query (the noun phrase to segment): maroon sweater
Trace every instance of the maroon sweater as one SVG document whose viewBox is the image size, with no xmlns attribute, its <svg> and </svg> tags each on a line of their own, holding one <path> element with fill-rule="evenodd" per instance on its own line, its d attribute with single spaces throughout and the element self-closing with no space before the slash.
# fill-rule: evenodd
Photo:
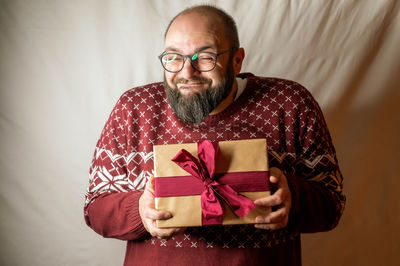
<svg viewBox="0 0 400 266">
<path fill-rule="evenodd" d="M 257 77 L 251 74 L 240 74 L 248 79 L 245 89 L 238 99 L 222 112 L 208 117 L 200 125 L 190 125 L 182 123 L 174 114 L 168 104 L 162 83 L 156 83 L 132 89 L 123 94 L 114 108 L 101 134 L 90 169 L 90 183 L 87 193 L 84 213 L 87 224 L 100 235 L 128 241 L 124 265 L 301 265 L 300 233 L 324 231 L 334 228 L 337 224 L 344 208 L 345 197 L 342 193 L 342 179 L 331 138 L 319 106 L 307 90 L 295 82 L 281 79 Z M 270 167 L 277 167 L 285 172 L 292 195 L 292 203 L 289 222 L 286 228 L 274 231 L 257 229 L 252 225 L 220 226 L 210 226 L 190 228 L 168 240 L 161 240 L 151 237 L 144 228 L 138 212 L 138 200 L 142 193 L 146 181 L 153 173 L 153 145 L 195 142 L 204 139 L 216 141 L 246 139 L 267 138 Z"/>
</svg>

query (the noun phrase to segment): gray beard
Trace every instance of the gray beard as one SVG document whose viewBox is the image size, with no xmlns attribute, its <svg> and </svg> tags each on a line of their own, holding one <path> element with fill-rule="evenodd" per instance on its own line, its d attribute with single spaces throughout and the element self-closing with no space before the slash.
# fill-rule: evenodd
<svg viewBox="0 0 400 266">
<path fill-rule="evenodd" d="M 203 91 L 187 97 L 182 96 L 177 88 L 177 81 L 174 81 L 175 88 L 171 88 L 166 81 L 164 75 L 164 83 L 168 101 L 174 112 L 181 121 L 191 124 L 198 124 L 204 121 L 204 119 L 230 94 L 234 80 L 233 64 L 229 63 L 225 77 L 222 81 L 220 86 L 216 87 L 211 87 L 211 80 L 200 78 L 194 78 L 189 81 L 208 83 L 209 85 L 207 89 Z"/>
</svg>

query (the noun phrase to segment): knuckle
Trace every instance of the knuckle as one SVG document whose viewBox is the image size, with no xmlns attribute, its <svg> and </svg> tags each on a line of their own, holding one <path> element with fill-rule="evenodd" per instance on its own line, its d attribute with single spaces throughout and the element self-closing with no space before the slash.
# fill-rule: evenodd
<svg viewBox="0 0 400 266">
<path fill-rule="evenodd" d="M 272 226 L 272 230 L 277 230 L 282 228 L 283 227 L 279 224 L 274 224 L 276 225 Z"/>
<path fill-rule="evenodd" d="M 172 236 L 173 230 L 172 232 L 169 228 L 168 230 L 163 230 L 159 232 L 159 236 L 164 239 L 167 239 Z"/>
<path fill-rule="evenodd" d="M 277 218 L 280 220 L 284 220 L 286 217 L 286 212 L 284 210 L 280 210 L 277 214 Z"/>
<path fill-rule="evenodd" d="M 261 224 L 256 224 L 255 227 L 259 229 L 267 229 L 269 228 L 265 225 Z"/>
<path fill-rule="evenodd" d="M 284 221 L 286 217 L 285 213 L 281 213 L 277 216 L 277 220 L 280 221 Z"/>
<path fill-rule="evenodd" d="M 149 211 L 149 209 L 145 208 L 147 209 L 144 209 L 143 213 L 146 218 L 148 219 L 152 219 L 152 213 L 153 212 Z"/>
<path fill-rule="evenodd" d="M 275 205 L 279 205 L 283 203 L 283 200 L 281 196 L 277 196 L 275 200 Z"/>
<path fill-rule="evenodd" d="M 150 227 L 148 231 L 149 231 L 149 233 L 153 236 L 157 236 L 157 234 L 156 230 L 153 229 L 155 228 Z"/>
</svg>

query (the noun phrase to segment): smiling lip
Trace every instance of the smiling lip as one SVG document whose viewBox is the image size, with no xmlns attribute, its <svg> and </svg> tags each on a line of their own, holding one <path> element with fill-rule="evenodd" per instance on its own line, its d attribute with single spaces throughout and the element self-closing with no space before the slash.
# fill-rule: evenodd
<svg viewBox="0 0 400 266">
<path fill-rule="evenodd" d="M 196 83 L 191 82 L 187 83 L 184 83 L 178 84 L 178 88 L 181 89 L 187 89 L 196 88 L 204 86 L 204 83 Z"/>
</svg>

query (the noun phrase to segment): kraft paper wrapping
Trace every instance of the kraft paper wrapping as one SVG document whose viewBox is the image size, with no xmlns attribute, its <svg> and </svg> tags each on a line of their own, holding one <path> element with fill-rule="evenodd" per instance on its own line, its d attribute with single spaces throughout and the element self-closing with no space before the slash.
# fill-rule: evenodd
<svg viewBox="0 0 400 266">
<path fill-rule="evenodd" d="M 249 171 L 269 171 L 268 167 L 267 146 L 266 139 L 254 139 L 250 140 L 224 141 L 219 142 L 219 151 L 216 160 L 216 173 L 248 172 Z M 202 222 L 201 195 L 193 195 L 194 196 L 158 197 L 154 200 L 156 209 L 170 211 L 173 217 L 166 220 L 158 220 L 156 225 L 160 228 L 173 227 L 178 227 L 201 226 Z M 186 176 L 190 175 L 171 160 L 181 149 L 185 149 L 197 158 L 197 143 L 186 143 L 188 144 L 154 145 L 154 154 L 155 178 L 171 177 L 176 176 Z M 224 210 L 223 220 L 222 225 L 243 224 L 250 224 L 255 223 L 255 217 L 266 214 L 271 211 L 270 208 L 262 208 L 258 207 L 250 212 L 247 216 L 241 219 L 234 214 L 226 203 L 221 200 L 221 204 Z M 254 201 L 259 198 L 270 196 L 270 191 L 262 191 L 258 192 L 239 192 Z"/>
</svg>

